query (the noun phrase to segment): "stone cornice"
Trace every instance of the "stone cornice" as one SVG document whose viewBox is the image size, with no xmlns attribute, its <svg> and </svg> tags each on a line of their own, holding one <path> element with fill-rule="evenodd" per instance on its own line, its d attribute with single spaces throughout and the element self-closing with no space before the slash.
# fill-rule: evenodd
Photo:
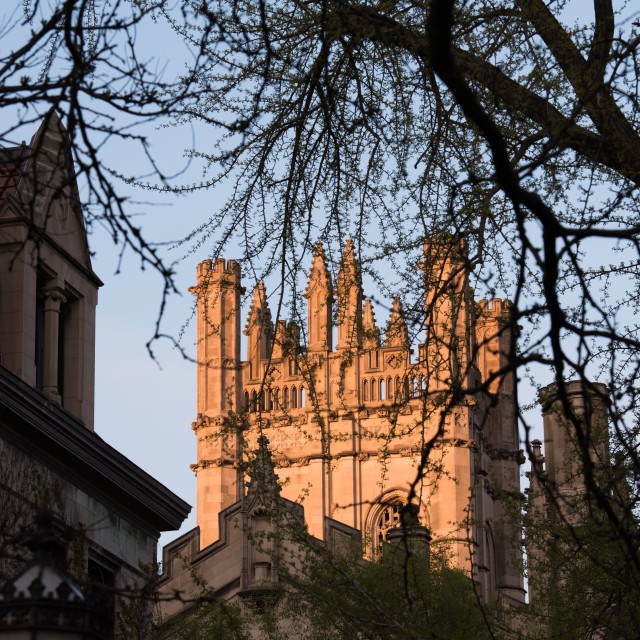
<svg viewBox="0 0 640 640">
<path fill-rule="evenodd" d="M 189 505 L 79 422 L 73 416 L 0 366 L 0 436 L 13 443 L 89 494 L 102 500 L 117 512 L 151 532 L 165 531 L 178 529 L 190 511 Z"/>
</svg>

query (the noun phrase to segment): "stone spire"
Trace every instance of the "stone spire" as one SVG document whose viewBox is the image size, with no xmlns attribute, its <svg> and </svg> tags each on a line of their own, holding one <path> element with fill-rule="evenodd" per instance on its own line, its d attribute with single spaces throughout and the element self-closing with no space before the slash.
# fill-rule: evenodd
<svg viewBox="0 0 640 640">
<path fill-rule="evenodd" d="M 261 374 L 261 361 L 269 358 L 272 342 L 273 329 L 270 310 L 267 302 L 265 285 L 261 280 L 255 288 L 247 322 L 244 333 L 248 338 L 248 358 L 251 366 L 250 379 L 258 379 Z"/>
<path fill-rule="evenodd" d="M 385 346 L 399 347 L 406 348 L 408 345 L 408 332 L 400 298 L 396 296 L 393 300 L 391 313 L 387 325 L 385 336 Z"/>
<path fill-rule="evenodd" d="M 308 301 L 308 351 L 332 351 L 332 306 L 333 302 L 331 277 L 326 265 L 322 244 L 318 243 L 315 248 L 313 261 L 305 294 Z"/>
<path fill-rule="evenodd" d="M 254 459 L 248 474 L 249 478 L 247 493 L 248 500 L 259 495 L 264 506 L 268 506 L 280 495 L 280 487 L 274 464 L 269 446 L 268 438 L 263 434 L 258 437 L 257 443 L 258 447 L 254 452 Z"/>
<path fill-rule="evenodd" d="M 273 358 L 280 358 L 284 356 L 288 356 L 293 357 L 298 350 L 300 337 L 300 329 L 296 322 L 291 321 L 287 323 L 285 320 L 278 320 L 276 324 L 274 341 L 273 342 Z"/>
<path fill-rule="evenodd" d="M 273 349 L 272 355 L 274 359 L 281 358 L 286 350 L 287 339 L 286 320 L 280 319 L 276 321 Z"/>
<path fill-rule="evenodd" d="M 380 347 L 380 331 L 376 325 L 375 316 L 371 300 L 367 298 L 364 303 L 362 324 L 363 328 L 363 347 L 366 349 L 375 349 Z"/>
<path fill-rule="evenodd" d="M 362 347 L 362 296 L 361 273 L 356 261 L 353 242 L 350 238 L 346 243 L 341 262 L 340 270 L 338 276 L 338 350 L 346 350 Z"/>
</svg>

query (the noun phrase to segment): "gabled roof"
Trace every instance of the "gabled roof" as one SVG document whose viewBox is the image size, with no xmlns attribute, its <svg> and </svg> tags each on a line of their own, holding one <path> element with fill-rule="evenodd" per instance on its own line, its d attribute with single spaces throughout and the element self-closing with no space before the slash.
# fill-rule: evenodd
<svg viewBox="0 0 640 640">
<path fill-rule="evenodd" d="M 66 255 L 71 257 L 76 264 L 93 276 L 87 237 L 71 151 L 71 144 L 66 129 L 54 109 L 48 112 L 28 145 L 23 144 L 17 147 L 0 149 L 0 217 L 2 221 L 21 219 L 28 224 L 38 240 L 47 242 Z"/>
</svg>

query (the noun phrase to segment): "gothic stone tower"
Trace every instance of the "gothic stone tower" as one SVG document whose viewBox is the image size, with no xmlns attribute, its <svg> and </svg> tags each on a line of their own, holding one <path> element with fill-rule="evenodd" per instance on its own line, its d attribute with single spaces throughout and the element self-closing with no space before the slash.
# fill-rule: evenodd
<svg viewBox="0 0 640 640">
<path fill-rule="evenodd" d="M 515 412 L 513 375 L 505 373 L 511 341 L 509 305 L 499 299 L 475 304 L 469 284 L 465 244 L 427 243 L 424 254 L 426 340 L 414 358 L 400 299 L 394 300 L 384 339 L 376 324 L 371 302 L 363 299 L 360 269 L 351 241 L 344 248 L 337 280 L 337 346 L 333 348 L 334 289 L 321 245 L 316 248 L 305 295 L 308 302 L 305 348 L 300 343 L 301 328 L 293 322 L 272 321 L 264 285 L 260 282 L 254 291 L 246 327 L 247 360 L 241 358 L 240 327 L 240 268 L 234 261 L 205 261 L 199 265 L 197 286 L 198 340 L 198 416 L 194 426 L 198 443 L 198 462 L 193 466 L 198 482 L 197 514 L 201 549 L 219 539 L 218 513 L 241 498 L 245 479 L 240 470 L 244 450 L 254 450 L 259 435 L 267 435 L 286 499 L 302 502 L 310 534 L 323 539 L 329 518 L 361 531 L 368 557 L 376 557 L 389 529 L 398 526 L 404 505 L 410 502 L 433 536 L 433 544 L 448 543 L 454 561 L 474 575 L 486 597 L 501 596 L 524 601 L 516 531 L 503 512 L 500 494 L 519 492 L 519 453 Z M 490 393 L 472 392 L 483 383 Z"/>
</svg>

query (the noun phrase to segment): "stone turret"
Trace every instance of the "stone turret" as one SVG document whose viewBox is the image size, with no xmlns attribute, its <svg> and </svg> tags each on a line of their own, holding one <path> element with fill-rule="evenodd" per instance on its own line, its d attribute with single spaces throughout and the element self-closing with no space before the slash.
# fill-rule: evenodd
<svg viewBox="0 0 640 640">
<path fill-rule="evenodd" d="M 591 490 L 600 483 L 602 491 L 611 492 L 613 478 L 608 445 L 608 391 L 606 385 L 582 380 L 565 382 L 560 389 L 555 383 L 540 390 L 539 399 L 543 409 L 544 451 L 539 440 L 532 440 L 530 453 L 531 465 L 527 507 L 529 526 L 527 533 L 527 553 L 529 560 L 529 601 L 544 600 L 550 590 L 561 588 L 566 575 L 566 567 L 561 559 L 582 551 L 571 548 L 574 542 L 551 534 L 559 522 L 563 531 L 578 531 L 585 522 L 593 524 L 598 522 L 599 507 Z M 598 548 L 606 549 L 606 543 L 598 539 Z M 587 533 L 580 544 L 589 538 Z"/>
<path fill-rule="evenodd" d="M 327 268 L 322 245 L 318 244 L 315 249 L 313 262 L 305 295 L 308 302 L 308 319 L 307 334 L 308 350 L 312 352 L 331 352 L 333 347 L 332 336 L 332 306 L 333 302 L 331 277 Z"/>
<path fill-rule="evenodd" d="M 595 476 L 598 470 L 609 466 L 608 428 L 607 415 L 608 392 L 605 385 L 574 380 L 563 385 L 564 399 L 554 384 L 540 391 L 540 400 L 543 408 L 545 471 L 549 487 L 557 497 L 557 502 L 562 512 L 562 518 L 571 523 L 578 523 L 583 515 L 589 495 L 584 469 L 590 466 Z M 586 450 L 589 458 L 584 458 Z"/>
<path fill-rule="evenodd" d="M 240 267 L 235 261 L 218 259 L 213 263 L 208 259 L 198 265 L 196 286 L 189 290 L 196 295 L 198 375 L 197 399 L 198 417 L 192 425 L 197 437 L 197 463 L 191 466 L 197 477 L 197 521 L 200 528 L 200 542 L 203 547 L 218 539 L 218 513 L 236 501 L 240 494 L 236 461 L 238 454 L 234 413 L 241 411 L 240 342 Z"/>
<path fill-rule="evenodd" d="M 346 243 L 341 262 L 338 278 L 338 339 L 337 350 L 350 350 L 362 348 L 362 296 L 361 273 L 355 257 L 353 242 L 350 238 Z"/>
</svg>

